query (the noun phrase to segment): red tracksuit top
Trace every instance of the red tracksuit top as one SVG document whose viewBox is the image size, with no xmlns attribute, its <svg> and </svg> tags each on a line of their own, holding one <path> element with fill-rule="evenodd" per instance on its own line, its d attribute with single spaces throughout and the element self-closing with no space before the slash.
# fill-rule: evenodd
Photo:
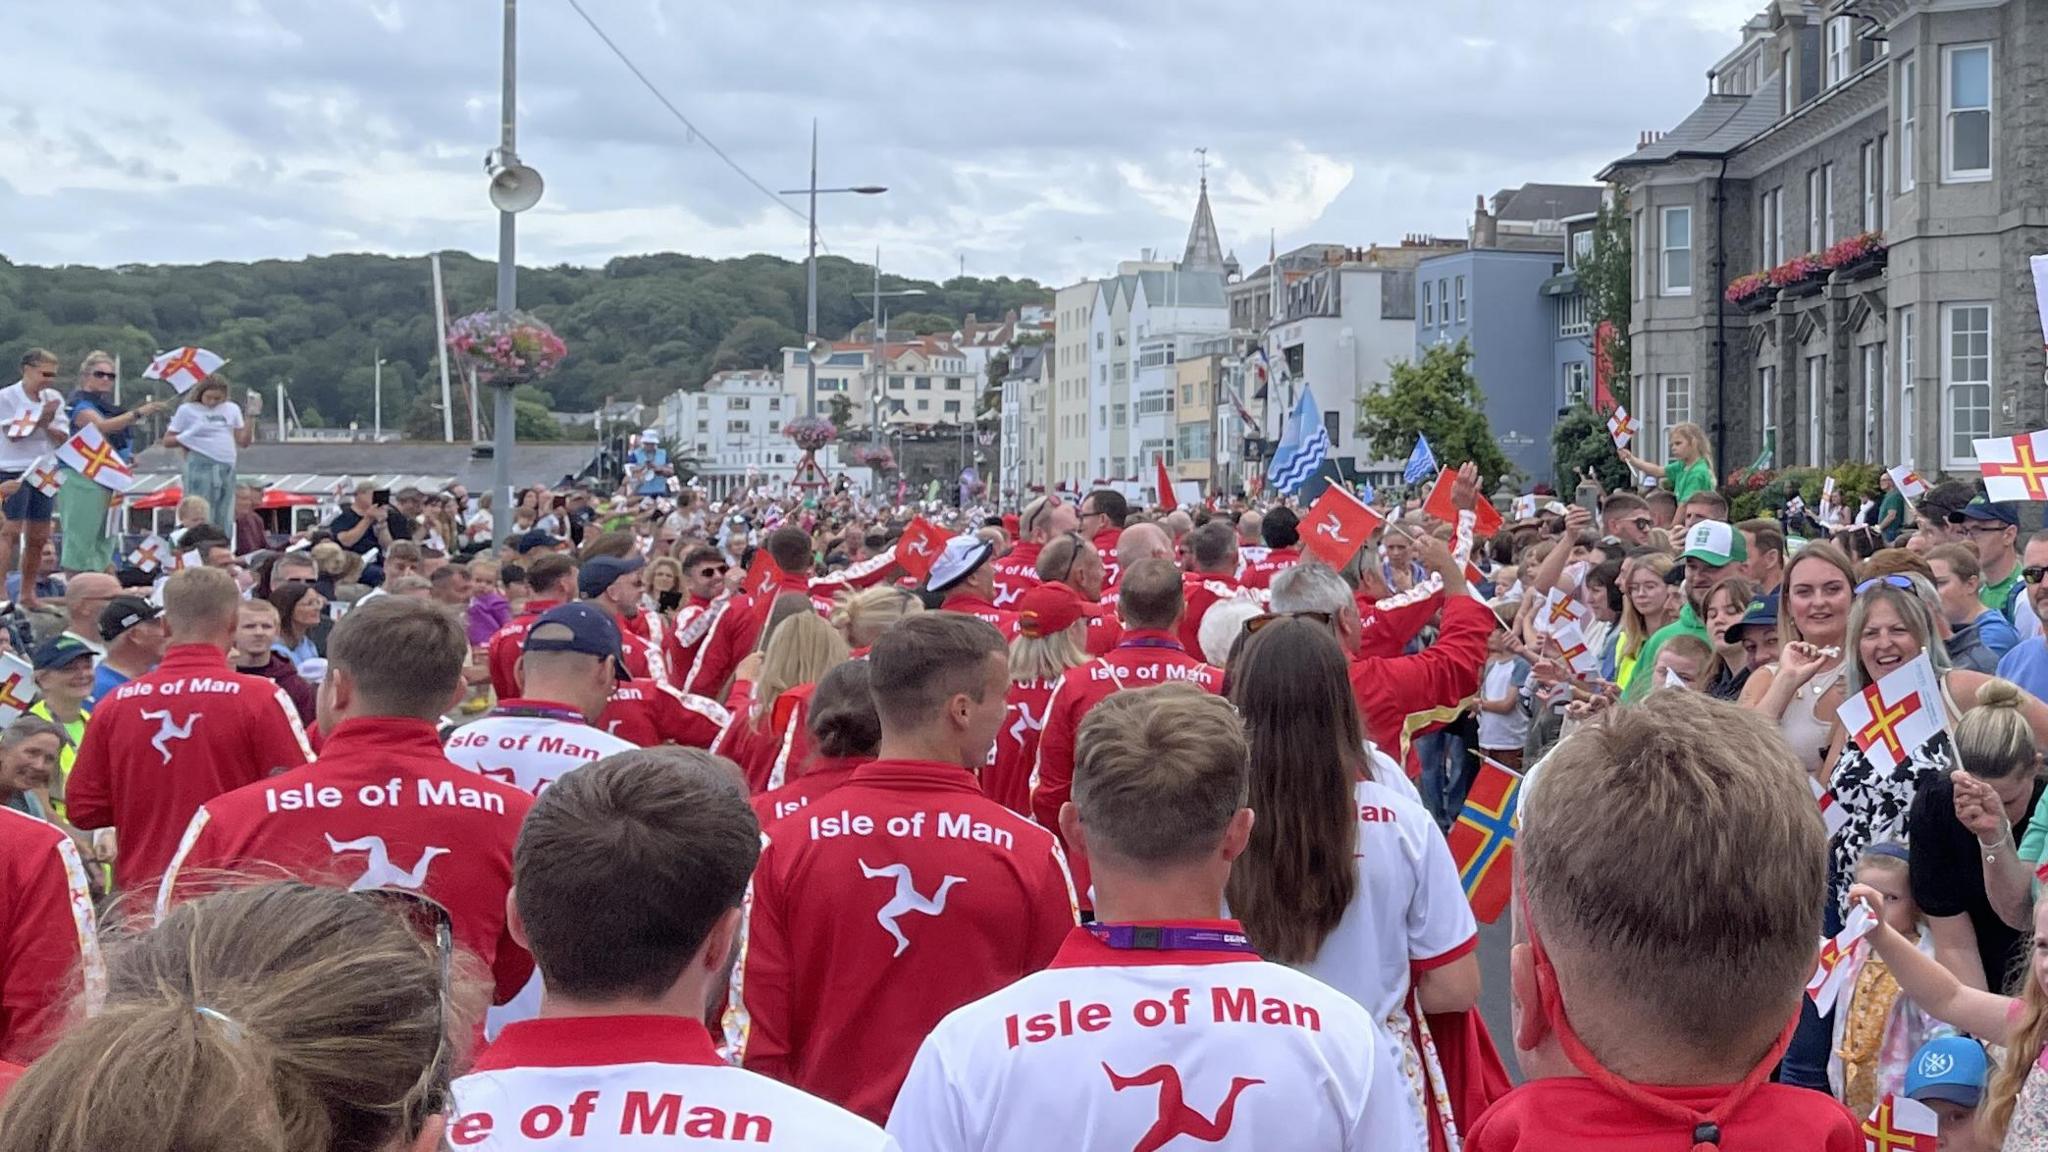
<svg viewBox="0 0 2048 1152">
<path fill-rule="evenodd" d="M 688 690 L 685 683 L 709 630 L 710 624 L 720 610 L 721 601 L 692 596 L 679 609 L 670 627 L 665 630 L 662 642 L 663 659 L 671 684 L 679 689 Z"/>
<path fill-rule="evenodd" d="M 1112 598 L 1120 582 L 1120 565 L 1118 557 L 1118 545 L 1123 528 L 1109 527 L 1098 532 L 1091 541 L 1098 553 L 1105 569 L 1104 594 Z"/>
<path fill-rule="evenodd" d="M 1490 608 L 1468 596 L 1447 597 L 1436 642 L 1416 655 L 1353 658 L 1349 666 L 1349 678 L 1372 742 L 1391 756 L 1398 756 L 1403 744 L 1404 728 L 1409 715 L 1455 705 L 1477 692 L 1486 656 L 1487 641 L 1497 622 Z M 1420 775 L 1419 761 L 1410 747 L 1406 767 L 1411 778 Z"/>
<path fill-rule="evenodd" d="M 783 692 L 758 719 L 753 714 L 753 683 L 737 681 L 727 701 L 728 720 L 709 750 L 734 762 L 741 769 L 751 795 L 757 795 L 782 786 L 789 778 L 790 770 L 808 757 L 808 743 L 803 729 L 812 684 Z"/>
<path fill-rule="evenodd" d="M 756 600 L 743 594 L 735 594 L 724 602 L 723 610 L 714 608 L 715 616 L 677 686 L 687 693 L 723 699 L 729 682 L 740 663 L 755 647 L 760 635 L 762 622 Z"/>
<path fill-rule="evenodd" d="M 455 939 L 493 973 L 496 1003 L 505 1003 L 521 990 L 533 972 L 531 956 L 513 940 L 506 926 L 506 896 L 512 885 L 512 855 L 520 824 L 534 801 L 526 792 L 454 764 L 444 756 L 434 724 L 411 718 L 369 717 L 345 720 L 330 731 L 317 762 L 207 802 L 193 818 L 178 856 L 159 891 L 160 908 L 179 895 L 204 889 L 196 873 L 274 867 L 306 880 L 350 887 L 394 887 L 419 891 L 449 910 Z"/>
<path fill-rule="evenodd" d="M 113 690 L 93 711 L 66 788 L 67 814 L 77 828 L 115 827 L 119 844 L 113 880 L 123 890 L 154 884 L 171 861 L 188 822 L 201 805 L 222 794 L 311 760 L 315 754 L 290 698 L 273 680 L 234 672 L 223 650 L 202 643 L 172 646 L 156 669 Z"/>
<path fill-rule="evenodd" d="M 1040 542 L 1024 541 L 1014 545 L 1009 553 L 992 561 L 996 590 L 994 605 L 999 608 L 1013 608 L 1023 594 L 1041 583 L 1036 573 L 1036 566 L 1043 547 Z"/>
<path fill-rule="evenodd" d="M 939 610 L 972 616 L 996 627 L 1006 642 L 1014 640 L 1017 635 L 1017 614 L 1011 610 L 997 608 L 992 602 L 970 592 L 957 591 L 947 595 L 941 604 Z"/>
<path fill-rule="evenodd" d="M 858 756 L 844 758 L 814 757 L 796 771 L 789 783 L 752 797 L 750 801 L 763 828 L 809 805 L 846 782 L 856 768 L 872 761 L 871 757 Z"/>
<path fill-rule="evenodd" d="M 875 761 L 857 768 L 845 784 L 766 829 L 764 849 L 749 891 L 745 934 L 730 989 L 726 1033 L 741 1063 L 882 1123 L 920 1044 L 946 1014 L 1047 965 L 1076 921 L 1071 880 L 1054 837 L 984 796 L 973 774 L 956 765 L 919 761 Z"/>
<path fill-rule="evenodd" d="M 1218 602 L 1237 596 L 1244 586 L 1231 573 L 1183 572 L 1183 584 L 1184 612 L 1176 633 L 1184 648 L 1191 654 L 1199 656 L 1203 655 L 1199 634 L 1201 624 L 1208 610 Z"/>
<path fill-rule="evenodd" d="M 515 698 L 521 695 L 516 669 L 523 647 L 525 637 L 540 615 L 564 602 L 559 600 L 531 600 L 519 615 L 493 635 L 488 646 L 488 663 L 494 695 L 499 699 Z"/>
<path fill-rule="evenodd" d="M 635 679 L 618 685 L 594 726 L 642 748 L 671 743 L 688 747 L 708 749 L 729 717 L 726 709 L 715 701 L 703 697 L 685 694 L 671 685 L 650 679 Z"/>
<path fill-rule="evenodd" d="M 106 977 L 97 938 L 94 908 L 83 864 L 70 836 L 53 825 L 8 808 L 0 808 L 0 1060 L 25 1065 L 41 1054 L 55 1038 L 75 991 L 83 990 L 87 1006 L 97 1008 L 104 996 Z"/>
<path fill-rule="evenodd" d="M 997 734 L 989 766 L 981 773 L 982 788 L 985 795 L 1024 817 L 1031 818 L 1030 787 L 1042 731 L 1048 715 L 1048 704 L 1058 679 L 1054 677 L 1011 682 L 1007 693 L 1005 718 Z"/>
<path fill-rule="evenodd" d="M 1387 610 L 1378 609 L 1377 602 L 1359 594 L 1355 599 L 1361 618 L 1362 634 L 1360 648 L 1354 659 L 1371 656 L 1392 657 L 1401 655 L 1407 646 L 1443 607 L 1444 597 L 1439 591 L 1413 603 Z"/>
<path fill-rule="evenodd" d="M 1301 562 L 1301 553 L 1298 547 L 1272 549 L 1262 558 L 1245 562 L 1241 582 L 1244 587 L 1256 589 L 1269 589 L 1273 576 Z"/>
<path fill-rule="evenodd" d="M 1117 594 L 1108 591 L 1097 604 L 1084 606 L 1084 614 L 1087 620 L 1084 645 L 1089 656 L 1104 656 L 1114 650 L 1123 638 L 1123 625 L 1117 614 Z"/>
</svg>

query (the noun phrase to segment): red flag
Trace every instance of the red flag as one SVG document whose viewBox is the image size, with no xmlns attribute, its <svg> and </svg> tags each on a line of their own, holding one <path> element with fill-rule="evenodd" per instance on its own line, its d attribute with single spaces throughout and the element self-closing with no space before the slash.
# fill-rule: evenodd
<svg viewBox="0 0 2048 1152">
<path fill-rule="evenodd" d="M 1157 470 L 1157 506 L 1163 512 L 1170 513 L 1178 509 L 1178 499 L 1164 463 L 1163 454 L 1155 454 Z"/>
<path fill-rule="evenodd" d="M 1452 490 L 1455 479 L 1455 469 L 1444 468 L 1424 504 L 1424 512 L 1455 527 L 1457 523 L 1457 510 L 1452 497 Z M 1503 517 L 1483 495 L 1475 503 L 1474 535 L 1478 537 L 1492 537 L 1503 525 Z"/>
<path fill-rule="evenodd" d="M 920 515 L 913 519 L 897 542 L 896 549 L 897 562 L 921 584 L 926 580 L 933 565 L 943 552 L 947 538 L 946 534 Z"/>
<path fill-rule="evenodd" d="M 1610 349 L 1614 338 L 1614 327 L 1612 321 L 1601 321 L 1596 327 L 1593 341 L 1594 359 L 1594 394 L 1593 401 L 1596 411 L 1604 414 L 1613 410 L 1618 405 L 1610 390 L 1609 383 L 1613 365 Z"/>
<path fill-rule="evenodd" d="M 1310 507 L 1301 522 L 1299 532 L 1302 543 L 1333 567 L 1341 568 L 1368 540 L 1384 519 L 1337 484 L 1330 484 Z"/>
<path fill-rule="evenodd" d="M 745 591 L 751 598 L 751 606 L 760 628 L 764 630 L 772 612 L 777 590 L 786 575 L 765 549 L 756 549 L 754 558 L 748 567 L 744 584 Z"/>
</svg>

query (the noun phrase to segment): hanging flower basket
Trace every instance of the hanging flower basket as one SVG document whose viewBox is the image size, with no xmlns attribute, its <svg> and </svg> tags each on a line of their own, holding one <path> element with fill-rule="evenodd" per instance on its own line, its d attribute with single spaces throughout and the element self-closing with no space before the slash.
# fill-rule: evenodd
<svg viewBox="0 0 2048 1152">
<path fill-rule="evenodd" d="M 896 462 L 893 451 L 886 447 L 859 447 L 852 451 L 851 458 L 855 464 L 868 467 L 878 473 L 888 473 L 896 470 Z"/>
<path fill-rule="evenodd" d="M 1785 295 L 1794 296 L 1806 295 L 1818 290 L 1827 273 L 1818 255 L 1807 254 L 1795 257 L 1772 269 L 1768 274 L 1771 285 Z"/>
<path fill-rule="evenodd" d="M 499 386 L 535 381 L 553 372 L 566 355 L 566 346 L 545 323 L 527 313 L 486 311 L 464 316 L 449 327 L 448 346 L 466 364 L 474 368 L 481 379 Z"/>
<path fill-rule="evenodd" d="M 1888 248 L 1882 232 L 1872 231 L 1845 239 L 1827 249 L 1821 256 L 1821 264 L 1844 280 L 1858 280 L 1874 275 L 1886 266 Z"/>
<path fill-rule="evenodd" d="M 827 419 L 814 416 L 800 416 L 784 425 L 783 432 L 795 445 L 808 453 L 816 452 L 834 442 L 838 435 L 837 427 Z"/>
<path fill-rule="evenodd" d="M 1766 271 L 1741 276 L 1731 281 L 1724 293 L 1724 300 L 1749 313 L 1761 312 L 1774 305 L 1777 293 Z"/>
</svg>

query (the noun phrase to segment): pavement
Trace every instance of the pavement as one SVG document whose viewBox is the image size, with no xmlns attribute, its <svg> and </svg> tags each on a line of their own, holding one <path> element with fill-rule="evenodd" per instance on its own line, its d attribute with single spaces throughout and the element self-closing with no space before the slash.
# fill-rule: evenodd
<svg viewBox="0 0 2048 1152">
<path fill-rule="evenodd" d="M 1515 1084 L 1522 1082 L 1513 1041 L 1509 952 L 1511 944 L 1510 915 L 1505 913 L 1496 924 L 1480 924 L 1478 953 L 1482 974 L 1482 989 L 1479 1002 L 1480 1011 L 1502 1060 Z"/>
</svg>

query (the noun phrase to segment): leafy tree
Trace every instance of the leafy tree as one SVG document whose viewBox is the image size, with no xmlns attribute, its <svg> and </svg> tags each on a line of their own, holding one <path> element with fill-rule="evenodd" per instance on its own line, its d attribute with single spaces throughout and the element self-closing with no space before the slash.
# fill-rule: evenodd
<svg viewBox="0 0 2048 1152">
<path fill-rule="evenodd" d="M 918 335 L 950 334 L 959 329 L 959 323 L 953 318 L 928 312 L 906 312 L 890 318 L 888 324 L 889 333 L 895 338 L 906 332 Z"/>
<path fill-rule="evenodd" d="M 1628 490 L 1633 482 L 1629 471 L 1616 452 L 1604 419 L 1586 405 L 1575 405 L 1555 425 L 1551 436 L 1552 458 L 1556 469 L 1553 483 L 1562 498 L 1568 498 L 1587 468 L 1591 468 L 1607 491 Z"/>
<path fill-rule="evenodd" d="M 1383 459 L 1404 459 L 1412 451 L 1417 434 L 1426 435 L 1438 460 L 1449 466 L 1474 461 L 1488 486 L 1513 469 L 1492 432 L 1484 412 L 1484 395 L 1470 369 L 1472 354 L 1468 342 L 1461 340 L 1455 345 L 1429 346 L 1419 363 L 1392 363 L 1387 385 L 1362 399 L 1358 432 L 1369 440 L 1374 454 Z"/>
<path fill-rule="evenodd" d="M 564 430 L 545 406 L 531 401 L 521 399 L 515 401 L 515 435 L 518 441 L 552 441 L 565 439 Z"/>
<path fill-rule="evenodd" d="M 849 397 L 842 393 L 832 395 L 829 401 L 829 419 L 843 436 L 853 419 L 853 404 Z"/>
<path fill-rule="evenodd" d="M 712 372 L 734 369 L 749 369 L 781 366 L 783 348 L 803 344 L 801 332 L 769 317 L 755 316 L 742 319 L 730 329 L 718 345 L 713 355 L 710 368 Z"/>
<path fill-rule="evenodd" d="M 1629 331 L 1632 315 L 1631 271 L 1633 260 L 1631 225 L 1625 193 L 1617 192 L 1613 204 L 1599 209 L 1594 225 L 1592 255 L 1577 265 L 1578 282 L 1587 299 L 1589 319 L 1597 336 L 1602 321 L 1611 324 L 1612 334 L 1607 350 L 1611 366 L 1608 384 L 1618 402 L 1626 405 L 1634 402 L 1629 395 L 1630 359 Z"/>
</svg>

